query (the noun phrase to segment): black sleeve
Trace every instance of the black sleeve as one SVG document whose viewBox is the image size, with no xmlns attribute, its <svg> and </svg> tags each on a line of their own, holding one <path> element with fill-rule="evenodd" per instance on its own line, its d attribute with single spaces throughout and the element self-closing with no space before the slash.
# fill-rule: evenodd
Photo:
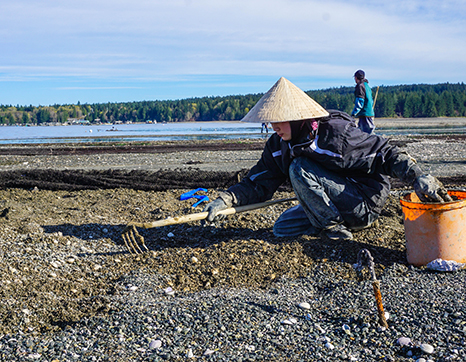
<svg viewBox="0 0 466 362">
<path fill-rule="evenodd" d="M 260 160 L 258 162 L 249 172 L 247 176 L 239 183 L 229 188 L 228 191 L 233 195 L 233 205 L 237 206 L 261 202 L 271 199 L 278 187 L 286 181 L 287 177 L 281 170 L 274 157 L 270 148 L 266 146 Z"/>
<path fill-rule="evenodd" d="M 386 174 L 392 177 L 395 177 L 408 183 L 412 184 L 416 178 L 424 173 L 422 169 L 417 165 L 415 161 L 408 153 L 399 151 L 398 147 L 392 147 L 388 153 L 387 153 L 385 161 L 383 165 Z"/>
</svg>

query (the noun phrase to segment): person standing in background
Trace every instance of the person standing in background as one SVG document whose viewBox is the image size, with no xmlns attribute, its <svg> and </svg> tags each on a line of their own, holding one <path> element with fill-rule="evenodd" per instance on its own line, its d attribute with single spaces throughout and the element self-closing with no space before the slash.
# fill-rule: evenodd
<svg viewBox="0 0 466 362">
<path fill-rule="evenodd" d="M 268 133 L 268 123 L 266 122 L 264 123 L 262 123 L 261 133 L 265 132 L 264 131 L 264 129 L 267 135 Z"/>
<path fill-rule="evenodd" d="M 372 95 L 372 91 L 365 76 L 365 72 L 362 70 L 357 70 L 354 75 L 354 79 L 356 83 L 354 94 L 355 94 L 355 104 L 351 116 L 359 118 L 358 127 L 364 132 L 371 134 L 375 131 L 375 125 L 373 120 L 374 114 L 375 116 L 373 107 L 374 103 Z"/>
</svg>

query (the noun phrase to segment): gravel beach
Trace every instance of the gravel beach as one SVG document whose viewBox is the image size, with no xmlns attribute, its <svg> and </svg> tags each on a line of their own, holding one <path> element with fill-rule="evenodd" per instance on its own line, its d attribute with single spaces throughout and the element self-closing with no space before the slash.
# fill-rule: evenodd
<svg viewBox="0 0 466 362">
<path fill-rule="evenodd" d="M 226 141 L 222 144 L 214 141 L 183 142 L 183 149 L 174 142 L 153 142 L 152 145 L 160 145 L 156 151 L 151 152 L 150 144 L 140 147 L 123 147 L 123 153 L 115 147 L 97 147 L 94 153 L 83 152 L 84 145 L 77 145 L 69 152 L 61 155 L 60 146 L 52 145 L 41 145 L 37 147 L 10 145 L 0 145 L 0 171 L 5 171 L 19 169 L 47 169 L 51 168 L 60 170 L 87 169 L 102 170 L 106 169 L 137 170 L 177 169 L 191 167 L 201 170 L 216 171 L 236 171 L 244 168 L 248 169 L 255 165 L 261 154 L 265 140 L 244 140 L 240 141 Z M 411 154 L 426 171 L 438 176 L 466 175 L 466 135 L 407 136 L 390 136 L 392 142 Z M 99 152 L 99 148 L 105 149 Z"/>
<path fill-rule="evenodd" d="M 208 147 L 210 142 L 192 142 L 180 151 L 168 143 L 95 150 L 82 146 L 61 151 L 50 146 L 18 147 L 0 147 L 0 269 L 2 273 L 0 293 L 0 361 L 371 361 L 466 361 L 466 288 L 463 270 L 445 273 L 407 264 L 404 229 L 399 198 L 410 187 L 394 180 L 392 194 L 376 226 L 355 233 L 355 240 L 345 243 L 327 243 L 318 237 L 276 238 L 271 231 L 274 221 L 293 201 L 232 216 L 214 225 L 203 225 L 198 222 L 140 230 L 150 251 L 140 255 L 129 254 L 120 235 L 130 221 L 147 222 L 201 211 L 203 206 L 191 207 L 197 199 L 180 200 L 181 194 L 195 187 L 209 188 L 204 194 L 213 199 L 219 191 L 241 177 L 260 157 L 263 141 L 225 142 L 223 146 Z M 440 178 L 449 189 L 466 189 L 466 135 L 446 136 L 395 136 L 390 141 L 409 152 L 426 171 Z M 370 274 L 367 268 L 358 273 L 354 267 L 361 249 L 369 250 L 374 260 L 385 310 L 388 316 L 388 328 L 380 327 Z M 160 181 L 158 189 L 131 187 L 126 181 L 142 182 L 142 177 L 156 177 Z M 63 179 L 34 184 L 47 171 L 56 178 L 71 174 L 67 189 Z M 86 188 L 91 180 L 121 187 Z M 276 198 L 293 197 L 288 186 L 277 192 Z"/>
</svg>

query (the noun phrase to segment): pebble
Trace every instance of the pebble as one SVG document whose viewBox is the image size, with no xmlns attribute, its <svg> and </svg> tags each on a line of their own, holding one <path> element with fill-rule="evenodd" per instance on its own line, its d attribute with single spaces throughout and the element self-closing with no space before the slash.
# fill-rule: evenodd
<svg viewBox="0 0 466 362">
<path fill-rule="evenodd" d="M 345 324 L 343 324 L 342 329 L 346 334 L 351 334 L 351 327 L 349 325 Z"/>
<path fill-rule="evenodd" d="M 427 354 L 432 354 L 434 351 L 434 347 L 432 345 L 424 343 L 423 342 L 420 346 L 421 351 Z"/>
<path fill-rule="evenodd" d="M 27 358 L 32 360 L 35 359 L 39 359 L 43 356 L 41 354 L 37 353 L 32 353 L 34 354 L 29 354 L 27 357 Z"/>
<path fill-rule="evenodd" d="M 331 342 L 331 339 L 327 336 L 321 336 L 323 337 L 319 337 L 318 341 L 319 339 L 319 341 L 327 343 L 327 342 Z"/>
<path fill-rule="evenodd" d="M 159 349 L 162 345 L 162 341 L 157 339 L 158 340 L 151 340 L 149 344 L 149 348 L 152 349 Z"/>
<path fill-rule="evenodd" d="M 311 308 L 310 304 L 306 302 L 302 302 L 297 305 L 302 309 L 307 310 L 309 310 Z"/>
<path fill-rule="evenodd" d="M 406 346 L 410 346 L 411 344 L 411 339 L 407 337 L 400 337 L 397 341 L 398 345 L 403 346 L 401 347 Z"/>
<path fill-rule="evenodd" d="M 284 320 L 283 319 L 282 324 L 287 325 L 292 325 L 297 323 L 297 320 L 294 318 L 289 318 Z"/>
<path fill-rule="evenodd" d="M 167 234 L 167 237 L 172 238 L 175 236 L 174 233 L 170 232 Z"/>
<path fill-rule="evenodd" d="M 325 330 L 318 324 L 316 324 L 314 325 L 317 330 L 322 334 L 326 333 L 325 332 Z"/>
<path fill-rule="evenodd" d="M 171 296 L 175 294 L 175 292 L 172 287 L 167 287 L 164 291 L 164 292 L 166 295 L 170 295 Z"/>
<path fill-rule="evenodd" d="M 208 349 L 202 354 L 205 356 L 209 356 L 215 353 L 215 350 Z"/>
</svg>

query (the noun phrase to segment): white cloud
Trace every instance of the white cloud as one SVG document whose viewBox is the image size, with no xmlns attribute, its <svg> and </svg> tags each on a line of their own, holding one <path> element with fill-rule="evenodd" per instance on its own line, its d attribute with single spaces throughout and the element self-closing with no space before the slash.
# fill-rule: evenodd
<svg viewBox="0 0 466 362">
<path fill-rule="evenodd" d="M 217 0 L 99 0 L 65 1 L 5 0 L 0 13 L 0 80 L 19 80 L 82 77 L 81 81 L 116 81 L 121 78 L 137 82 L 161 79 L 178 81 L 182 77 L 207 76 L 277 77 L 281 75 L 306 80 L 308 90 L 328 80 L 329 85 L 351 85 L 353 71 L 361 67 L 378 82 L 388 84 L 452 81 L 456 82 L 465 81 L 464 60 L 466 53 L 466 5 L 463 1 L 403 0 L 362 2 L 353 0 L 239 0 L 235 1 Z"/>
</svg>

